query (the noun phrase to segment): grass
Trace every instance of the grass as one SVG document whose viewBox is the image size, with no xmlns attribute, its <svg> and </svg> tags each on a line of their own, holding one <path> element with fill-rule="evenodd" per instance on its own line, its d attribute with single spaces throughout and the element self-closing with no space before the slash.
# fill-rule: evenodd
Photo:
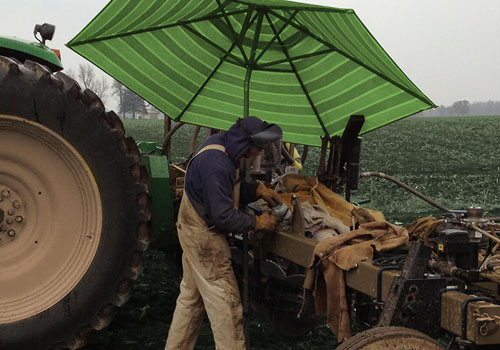
<svg viewBox="0 0 500 350">
<path fill-rule="evenodd" d="M 497 140 L 500 122 L 500 116 L 434 117 L 405 119 L 363 135 L 361 171 L 379 171 L 389 174 L 406 183 L 445 206 L 454 209 L 464 209 L 470 206 L 481 206 L 489 216 L 500 216 L 500 204 L 498 200 L 498 194 L 500 187 L 500 146 Z M 430 205 L 391 183 L 379 178 L 364 178 L 360 180 L 359 189 L 353 193 L 354 200 L 370 199 L 368 207 L 381 210 L 391 222 L 409 223 L 419 217 L 430 215 L 439 215 L 439 211 Z M 163 132 L 163 121 L 139 120 L 126 120 L 124 123 L 128 134 L 138 140 L 149 140 L 161 143 Z M 174 162 L 182 161 L 189 153 L 189 144 L 194 126 L 184 126 L 174 136 L 172 142 L 172 158 Z M 319 148 L 314 148 L 310 151 L 303 174 L 314 175 L 319 159 Z M 201 131 L 199 139 L 206 137 L 206 131 Z"/>
<path fill-rule="evenodd" d="M 384 172 L 401 180 L 445 206 L 452 209 L 464 209 L 470 206 L 482 206 L 489 215 L 496 216 L 500 213 L 500 205 L 497 194 L 500 187 L 500 163 L 497 157 L 500 147 L 495 140 L 498 136 L 498 128 L 500 117 L 437 117 L 433 118 L 414 118 L 401 121 L 367 134 L 364 138 L 361 166 L 363 171 L 372 170 Z M 358 194 L 372 198 L 370 205 L 383 211 L 392 220 L 407 222 L 430 213 L 438 216 L 439 212 L 414 196 L 381 179 L 361 179 Z"/>
</svg>

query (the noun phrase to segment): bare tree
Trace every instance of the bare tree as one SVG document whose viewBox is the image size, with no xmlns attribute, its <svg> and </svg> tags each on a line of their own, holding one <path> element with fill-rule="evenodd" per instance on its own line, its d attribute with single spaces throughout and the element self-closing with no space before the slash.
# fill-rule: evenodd
<svg viewBox="0 0 500 350">
<path fill-rule="evenodd" d="M 108 93 L 109 87 L 109 83 L 103 75 L 100 79 L 96 76 L 94 68 L 90 64 L 86 64 L 80 64 L 78 68 L 78 74 L 77 79 L 82 86 L 84 88 L 92 90 L 103 102 L 106 100 Z"/>
<path fill-rule="evenodd" d="M 119 82 L 114 80 L 112 85 L 113 89 L 113 95 L 115 96 L 118 103 L 118 112 L 122 118 L 126 118 L 128 114 L 131 119 L 136 119 L 136 114 L 144 114 L 148 112 L 147 107 L 146 101 L 141 98 Z"/>
<path fill-rule="evenodd" d="M 76 79 L 76 75 L 73 69 L 71 68 L 67 68 L 69 69 L 64 69 L 64 74 L 65 74 L 70 77 L 74 79 L 75 81 Z"/>
<path fill-rule="evenodd" d="M 124 110 L 123 106 L 124 102 L 124 96 L 125 86 L 116 80 L 113 80 L 112 86 L 113 92 L 112 90 L 112 95 L 116 97 L 115 98 L 118 104 L 118 112 L 123 119 L 124 117 Z"/>
</svg>

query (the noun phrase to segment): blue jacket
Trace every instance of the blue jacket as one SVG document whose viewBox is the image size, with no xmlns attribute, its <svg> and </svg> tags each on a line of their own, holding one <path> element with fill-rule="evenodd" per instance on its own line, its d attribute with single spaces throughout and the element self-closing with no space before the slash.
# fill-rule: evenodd
<svg viewBox="0 0 500 350">
<path fill-rule="evenodd" d="M 234 208 L 232 193 L 235 183 L 235 175 L 239 162 L 251 145 L 250 135 L 263 129 L 265 124 L 256 117 L 247 117 L 231 127 L 226 133 L 215 135 L 206 140 L 199 149 L 210 144 L 219 144 L 225 146 L 226 153 L 216 150 L 209 150 L 205 151 L 193 159 L 189 165 L 185 181 L 185 191 L 197 213 L 204 219 L 209 226 L 213 225 L 218 229 L 224 232 L 240 233 L 253 230 L 255 226 L 255 217 Z M 241 182 L 240 206 L 256 200 L 256 193 L 257 184 L 252 184 Z"/>
</svg>

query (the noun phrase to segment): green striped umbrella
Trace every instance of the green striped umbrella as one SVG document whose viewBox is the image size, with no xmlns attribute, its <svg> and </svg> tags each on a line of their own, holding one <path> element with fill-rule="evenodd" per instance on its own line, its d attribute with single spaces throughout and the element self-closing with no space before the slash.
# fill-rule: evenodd
<svg viewBox="0 0 500 350">
<path fill-rule="evenodd" d="M 113 0 L 67 45 L 72 49 L 93 63 L 175 120 L 218 129 L 227 129 L 241 116 L 253 115 L 282 126 L 284 141 L 319 146 L 323 135 L 340 135 L 352 114 L 364 114 L 366 120 L 361 133 L 366 132 L 412 114 L 435 106 L 408 78 L 381 47 L 352 10 L 277 0 Z"/>
</svg>

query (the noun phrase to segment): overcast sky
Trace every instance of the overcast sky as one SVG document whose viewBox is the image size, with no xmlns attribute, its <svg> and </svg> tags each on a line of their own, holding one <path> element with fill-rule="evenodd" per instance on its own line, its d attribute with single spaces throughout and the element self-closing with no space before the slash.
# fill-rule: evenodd
<svg viewBox="0 0 500 350">
<path fill-rule="evenodd" d="M 432 100 L 438 105 L 451 105 L 454 101 L 467 99 L 471 102 L 493 100 L 500 100 L 500 0 L 311 0 L 306 2 L 353 9 L 378 41 L 413 82 Z M 56 25 L 56 32 L 53 40 L 48 43 L 50 47 L 61 49 L 63 66 L 74 70 L 85 61 L 64 46 L 71 39 L 107 4 L 108 0 L 18 0 L 14 1 L 2 0 L 2 10 L 0 16 L 0 35 L 14 36 L 28 40 L 33 39 L 34 24 L 47 22 Z"/>
</svg>

